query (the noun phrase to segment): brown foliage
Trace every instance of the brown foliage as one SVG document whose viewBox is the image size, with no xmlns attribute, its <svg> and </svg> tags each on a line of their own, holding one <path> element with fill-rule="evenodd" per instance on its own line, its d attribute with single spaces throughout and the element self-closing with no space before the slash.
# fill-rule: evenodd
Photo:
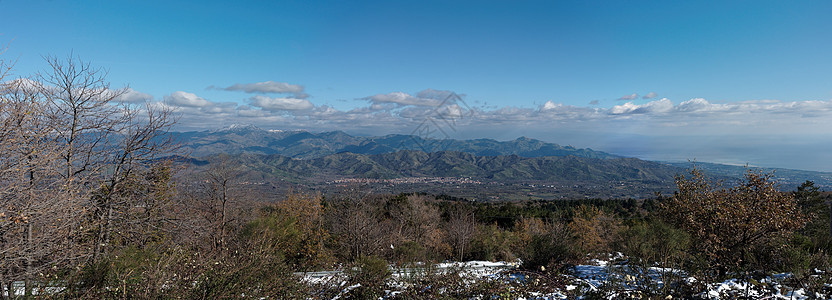
<svg viewBox="0 0 832 300">
<path fill-rule="evenodd" d="M 293 247 L 297 249 L 294 254 L 298 263 L 309 269 L 327 267 L 332 263 L 333 259 L 327 248 L 325 248 L 325 243 L 329 238 L 329 233 L 324 226 L 324 221 L 322 201 L 322 197 L 319 195 L 302 194 L 291 192 L 280 202 L 276 206 L 279 213 L 290 220 L 299 234 L 299 239 Z"/>
<path fill-rule="evenodd" d="M 722 277 L 727 271 L 748 267 L 760 267 L 749 265 L 750 257 L 758 253 L 762 253 L 774 251 L 783 246 L 783 238 L 803 226 L 805 221 L 798 208 L 797 203 L 791 194 L 778 191 L 775 184 L 771 179 L 771 174 L 753 172 L 749 170 L 742 181 L 730 188 L 714 187 L 699 170 L 693 169 L 689 177 L 678 176 L 676 182 L 679 191 L 668 201 L 661 205 L 662 214 L 667 222 L 676 225 L 690 234 L 695 252 L 701 254 L 707 263 L 707 269 L 716 270 Z"/>
<path fill-rule="evenodd" d="M 438 208 L 430 203 L 431 199 L 426 196 L 414 195 L 408 195 L 402 200 L 400 196 L 392 199 L 388 202 L 392 223 L 395 225 L 394 238 L 393 242 L 397 244 L 401 243 L 412 242 L 425 246 L 430 252 L 434 258 L 448 256 L 452 250 L 451 246 L 446 241 L 446 233 L 441 226 L 442 220 L 440 212 Z"/>
<path fill-rule="evenodd" d="M 572 234 L 576 242 L 578 247 L 582 253 L 609 253 L 612 249 L 612 245 L 617 242 L 622 226 L 620 220 L 593 206 L 582 205 L 576 209 L 574 219 L 567 225 Z"/>
</svg>

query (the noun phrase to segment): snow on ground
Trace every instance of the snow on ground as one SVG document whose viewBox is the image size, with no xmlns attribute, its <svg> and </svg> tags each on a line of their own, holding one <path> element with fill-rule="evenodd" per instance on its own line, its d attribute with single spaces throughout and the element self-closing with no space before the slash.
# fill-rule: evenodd
<svg viewBox="0 0 832 300">
<path fill-rule="evenodd" d="M 759 282 L 759 284 L 755 284 L 735 279 L 731 279 L 718 283 L 710 284 L 707 292 L 704 296 L 709 299 L 729 299 L 738 297 L 738 296 L 755 299 L 793 299 L 797 300 L 810 299 L 803 289 L 790 289 L 783 286 L 782 281 L 790 276 L 790 274 L 774 274 L 776 275 L 767 277 Z M 768 292 L 760 287 L 765 286 L 771 287 Z M 817 298 L 823 298 L 819 294 Z M 773 294 L 771 290 L 777 291 Z"/>
<path fill-rule="evenodd" d="M 792 289 L 784 285 L 784 281 L 789 278 L 792 274 L 782 273 L 764 278 L 758 282 L 752 283 L 736 279 L 731 279 L 718 283 L 707 284 L 707 290 L 699 297 L 716 300 L 723 299 L 734 299 L 740 297 L 755 299 L 785 299 L 802 300 L 810 298 L 803 289 Z M 573 276 L 589 285 L 591 290 L 595 290 L 611 280 L 624 280 L 623 288 L 628 288 L 628 281 L 634 281 L 633 272 L 626 272 L 631 269 L 626 265 L 617 265 L 612 262 L 624 257 L 617 255 L 606 260 L 595 259 L 590 261 L 591 265 L 576 265 L 573 270 Z M 671 274 L 682 277 L 686 276 L 684 271 L 667 268 L 650 267 L 648 275 L 651 280 L 660 287 L 665 282 L 662 282 L 663 274 Z M 690 283 L 697 281 L 692 277 L 688 277 L 683 280 Z M 823 295 L 815 295 L 815 298 L 824 299 Z M 567 289 L 576 288 L 567 284 Z"/>
<path fill-rule="evenodd" d="M 609 287 L 613 281 L 623 290 L 616 293 L 609 293 L 608 299 L 614 299 L 627 293 L 638 294 L 634 269 L 624 263 L 623 257 L 619 254 L 607 258 L 590 260 L 588 264 L 574 266 L 569 275 L 564 275 L 566 284 L 552 293 L 533 293 L 533 299 L 567 299 L 567 295 L 577 295 L 581 300 L 584 294 Z M 696 296 L 700 298 L 718 300 L 745 297 L 755 299 L 791 299 L 795 300 L 822 299 L 825 295 L 808 295 L 804 289 L 793 289 L 784 284 L 792 275 L 786 273 L 772 275 L 759 281 L 747 282 L 736 278 L 717 283 L 707 284 L 706 291 Z M 469 261 L 467 262 L 446 262 L 433 265 L 430 269 L 436 272 L 460 271 L 460 275 L 475 279 L 487 277 L 522 281 L 525 277 L 521 274 L 512 274 L 511 271 L 519 267 L 520 262 L 503 262 Z M 342 271 L 327 271 L 323 272 L 295 273 L 305 282 L 316 284 L 327 283 L 341 286 L 344 294 L 358 286 L 348 284 Z M 686 276 L 684 271 L 669 268 L 651 267 L 646 269 L 646 274 L 652 284 L 661 287 L 666 276 L 672 276 L 685 282 L 696 283 L 696 278 Z M 407 289 L 407 278 L 417 272 L 424 272 L 427 268 L 416 266 L 417 267 L 401 268 L 391 266 L 392 276 L 390 284 L 393 289 Z M 388 291 L 390 296 L 400 292 Z M 508 276 L 499 277 L 509 272 Z"/>
</svg>

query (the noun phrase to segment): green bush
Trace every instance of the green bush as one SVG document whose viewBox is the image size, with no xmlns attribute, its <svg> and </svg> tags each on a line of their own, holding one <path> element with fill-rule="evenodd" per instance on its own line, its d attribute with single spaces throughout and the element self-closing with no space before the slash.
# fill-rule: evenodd
<svg viewBox="0 0 832 300">
<path fill-rule="evenodd" d="M 422 245 L 413 241 L 407 241 L 395 247 L 394 246 L 393 254 L 396 261 L 399 265 L 407 265 L 416 262 L 425 262 L 427 257 L 426 250 Z"/>
<path fill-rule="evenodd" d="M 685 251 L 688 247 L 690 243 L 690 236 L 685 232 L 675 228 L 659 220 L 649 219 L 648 220 L 636 222 L 623 231 L 623 237 L 618 248 L 628 257 L 632 260 L 666 266 L 680 263 L 685 258 Z"/>
<path fill-rule="evenodd" d="M 347 272 L 350 284 L 360 284 L 360 286 L 350 291 L 349 295 L 358 299 L 376 299 L 382 296 L 388 280 L 392 274 L 388 266 L 387 261 L 382 258 L 375 256 L 366 256 L 359 259 L 351 266 Z"/>
<path fill-rule="evenodd" d="M 627 257 L 627 267 L 620 270 L 627 273 L 621 275 L 631 279 L 621 282 L 615 282 L 615 289 L 637 290 L 640 294 L 655 297 L 670 295 L 680 296 L 686 293 L 681 289 L 688 288 L 683 280 L 685 276 L 676 270 L 682 270 L 687 259 L 687 251 L 690 241 L 690 236 L 685 232 L 675 228 L 659 220 L 649 219 L 636 222 L 622 232 L 623 237 L 618 248 Z M 659 286 L 652 276 L 658 276 L 664 284 Z M 650 269 L 653 267 L 660 267 L 657 269 Z"/>
<path fill-rule="evenodd" d="M 495 224 L 485 225 L 487 224 L 478 224 L 478 228 L 471 242 L 469 251 L 465 259 L 495 261 L 510 261 L 516 258 L 512 251 L 511 247 L 515 242 L 515 235 L 510 231 L 504 230 Z"/>
</svg>

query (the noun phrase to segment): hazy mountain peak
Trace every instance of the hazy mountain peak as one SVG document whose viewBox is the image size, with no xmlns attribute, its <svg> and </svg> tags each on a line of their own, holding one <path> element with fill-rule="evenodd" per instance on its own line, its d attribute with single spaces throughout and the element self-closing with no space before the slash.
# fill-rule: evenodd
<svg viewBox="0 0 832 300">
<path fill-rule="evenodd" d="M 250 124 L 235 123 L 233 124 L 228 126 L 214 131 L 212 132 L 228 132 L 249 131 L 261 131 L 263 130 L 254 125 Z"/>
</svg>

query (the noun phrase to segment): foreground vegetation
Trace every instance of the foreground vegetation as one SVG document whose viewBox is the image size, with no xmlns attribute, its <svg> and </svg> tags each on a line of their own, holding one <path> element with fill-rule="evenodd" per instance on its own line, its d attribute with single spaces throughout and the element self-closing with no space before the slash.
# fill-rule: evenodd
<svg viewBox="0 0 832 300">
<path fill-rule="evenodd" d="M 22 282 L 22 295 L 52 298 L 176 298 L 199 299 L 236 298 L 407 298 L 466 298 L 488 295 L 511 298 L 565 290 L 572 283 L 560 275 L 577 272 L 573 266 L 620 251 L 619 262 L 626 281 L 608 283 L 584 296 L 617 297 L 624 290 L 651 297 L 691 297 L 703 293 L 706 283 L 735 278 L 758 282 L 771 274 L 789 271 L 792 286 L 819 293 L 831 282 L 829 218 L 824 196 L 808 181 L 793 192 L 779 192 L 769 174 L 749 172 L 740 183 L 726 186 L 710 181 L 697 170 L 676 178 L 678 193 L 644 200 L 586 200 L 541 202 L 479 203 L 443 196 L 420 194 L 384 195 L 361 193 L 325 198 L 316 194 L 290 193 L 270 198 L 249 193 L 239 182 L 241 167 L 222 156 L 216 156 L 207 169 L 197 171 L 163 158 L 182 154 L 174 141 L 164 138 L 174 119 L 165 107 L 120 102 L 127 89 L 112 90 L 103 78 L 104 72 L 70 57 L 67 61 L 47 57 L 51 70 L 30 78 L 3 81 L 0 108 L 0 289 L 8 299 L 18 296 L 12 287 Z M 464 270 L 432 272 L 430 263 L 467 260 L 520 261 L 522 278 L 507 276 L 467 278 Z M 340 282 L 311 283 L 294 272 L 342 269 Z M 391 281 L 390 265 L 423 269 L 397 286 Z M 656 266 L 667 272 L 661 285 L 649 279 Z"/>
</svg>

